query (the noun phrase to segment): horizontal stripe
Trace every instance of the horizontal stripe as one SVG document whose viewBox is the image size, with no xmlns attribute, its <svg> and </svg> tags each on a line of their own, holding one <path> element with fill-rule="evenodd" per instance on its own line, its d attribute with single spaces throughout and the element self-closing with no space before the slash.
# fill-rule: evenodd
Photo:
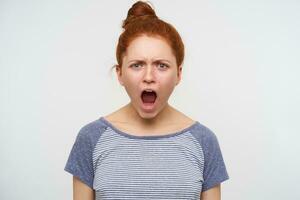
<svg viewBox="0 0 300 200">
<path fill-rule="evenodd" d="M 163 137 L 151 140 L 142 138 L 138 139 L 129 137 L 114 130 L 113 127 L 107 126 L 105 130 L 101 135 L 93 151 L 93 165 L 95 177 L 92 185 L 96 192 L 96 200 L 120 199 L 199 199 L 202 187 L 203 179 L 204 158 L 201 146 L 191 133 L 187 130 L 179 134 L 175 134 L 170 137 Z"/>
</svg>

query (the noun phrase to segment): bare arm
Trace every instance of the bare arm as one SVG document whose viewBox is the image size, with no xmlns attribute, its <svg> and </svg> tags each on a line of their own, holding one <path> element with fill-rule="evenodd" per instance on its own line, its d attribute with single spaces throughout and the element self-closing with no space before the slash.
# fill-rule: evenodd
<svg viewBox="0 0 300 200">
<path fill-rule="evenodd" d="M 73 200 L 94 200 L 95 198 L 94 190 L 93 190 L 84 183 L 79 179 L 77 177 L 73 176 Z"/>
<path fill-rule="evenodd" d="M 201 193 L 201 200 L 221 200 L 221 186 L 219 183 L 218 185 L 206 191 Z"/>
</svg>

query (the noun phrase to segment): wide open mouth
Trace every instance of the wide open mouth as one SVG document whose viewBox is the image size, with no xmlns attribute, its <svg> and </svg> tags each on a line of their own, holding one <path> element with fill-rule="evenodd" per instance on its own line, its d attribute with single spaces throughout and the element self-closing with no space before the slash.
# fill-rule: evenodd
<svg viewBox="0 0 300 200">
<path fill-rule="evenodd" d="M 157 97 L 157 95 L 155 91 L 147 92 L 148 91 L 143 91 L 141 95 L 141 100 L 142 98 L 143 103 L 152 103 L 152 105 L 155 101 Z"/>
</svg>

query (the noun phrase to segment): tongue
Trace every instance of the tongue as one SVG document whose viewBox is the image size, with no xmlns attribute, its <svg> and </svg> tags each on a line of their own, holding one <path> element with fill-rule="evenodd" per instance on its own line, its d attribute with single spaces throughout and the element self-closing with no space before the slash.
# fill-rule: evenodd
<svg viewBox="0 0 300 200">
<path fill-rule="evenodd" d="M 143 102 L 146 103 L 154 103 L 156 98 L 156 96 L 154 92 L 143 92 L 142 97 Z"/>
</svg>

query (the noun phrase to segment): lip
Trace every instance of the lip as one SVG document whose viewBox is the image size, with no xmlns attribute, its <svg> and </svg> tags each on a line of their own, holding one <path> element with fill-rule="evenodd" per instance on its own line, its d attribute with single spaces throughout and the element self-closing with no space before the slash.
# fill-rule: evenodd
<svg viewBox="0 0 300 200">
<path fill-rule="evenodd" d="M 144 93 L 142 92 L 146 90 L 151 90 L 155 92 L 157 96 L 157 90 L 153 88 L 145 88 L 141 90 L 140 94 Z"/>
<path fill-rule="evenodd" d="M 141 91 L 140 99 L 141 105 L 141 107 L 143 111 L 148 113 L 153 112 L 156 108 L 158 100 L 158 96 L 156 91 L 155 90 L 151 89 L 154 91 L 155 91 L 156 95 L 156 98 L 154 103 L 145 103 L 143 102 L 141 97 L 142 93 L 144 90 Z"/>
<path fill-rule="evenodd" d="M 156 89 L 150 88 L 145 88 L 141 90 L 140 93 L 140 99 L 142 96 L 143 91 L 147 90 L 151 90 L 155 92 L 156 96 L 156 99 L 158 97 L 158 93 Z M 155 102 L 156 102 L 156 101 L 155 100 Z"/>
<path fill-rule="evenodd" d="M 156 108 L 157 100 L 154 100 L 156 101 L 152 104 L 147 103 L 143 103 L 142 99 L 141 102 L 141 107 L 143 111 L 148 113 L 153 112 Z"/>
</svg>

